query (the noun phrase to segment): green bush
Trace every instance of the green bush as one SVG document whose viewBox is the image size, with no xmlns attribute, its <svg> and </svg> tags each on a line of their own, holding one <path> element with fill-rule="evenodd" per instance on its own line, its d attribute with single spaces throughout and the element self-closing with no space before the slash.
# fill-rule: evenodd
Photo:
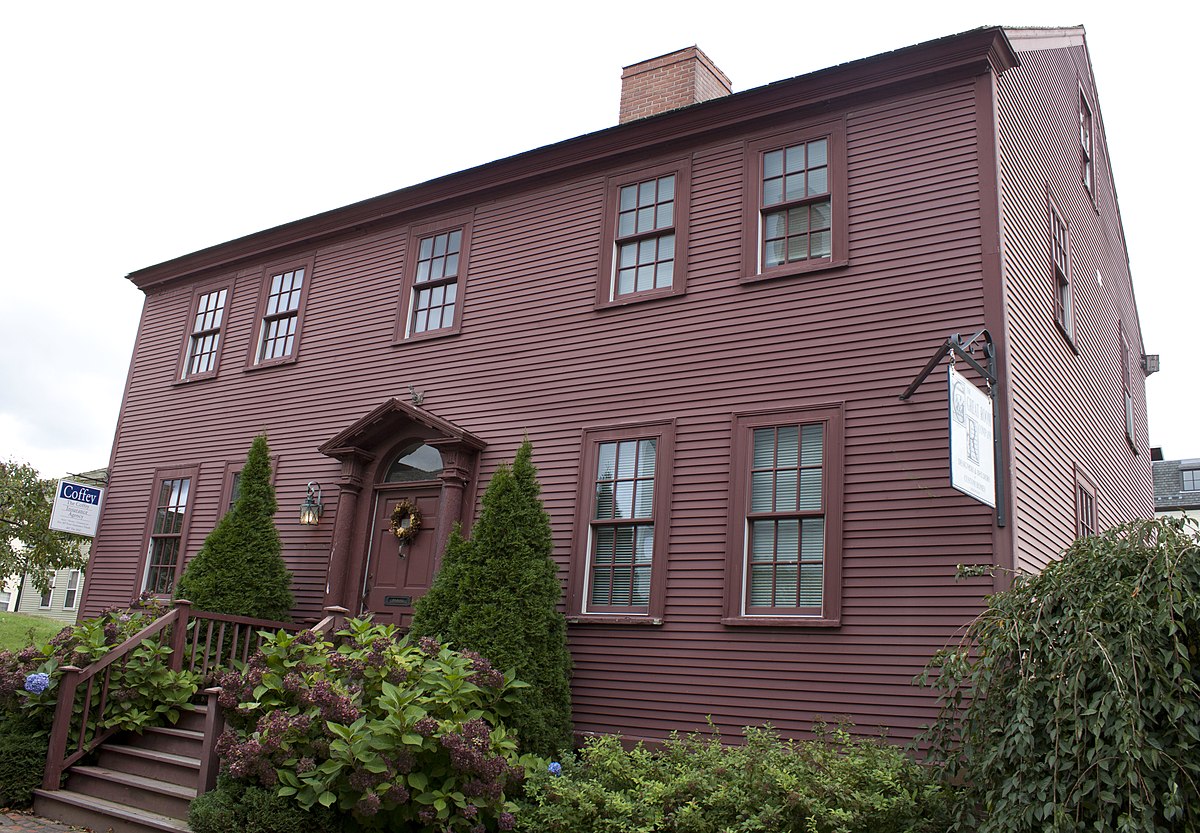
<svg viewBox="0 0 1200 833">
<path fill-rule="evenodd" d="M 481 515 L 468 542 L 455 529 L 446 550 L 442 568 L 428 593 L 416 604 L 411 632 L 418 636 L 434 636 L 484 655 L 499 668 L 508 669 L 530 685 L 519 694 L 507 723 L 517 734 L 524 750 L 545 756 L 572 747 L 569 682 L 572 661 L 567 647 L 565 618 L 557 609 L 562 593 L 552 552 L 553 547 L 549 519 L 542 504 L 529 440 L 523 442 L 511 467 L 500 465 L 483 496 Z"/>
<path fill-rule="evenodd" d="M 274 789 L 266 789 L 221 775 L 215 789 L 196 798 L 189 806 L 188 825 L 194 833 L 302 833 L 342 833 L 346 828 L 343 816 L 335 810 L 318 806 L 308 811 L 299 807 L 294 800 L 278 796 Z"/>
<path fill-rule="evenodd" d="M 510 828 L 513 808 L 504 792 L 523 776 L 523 765 L 516 755 L 516 743 L 500 722 L 522 684 L 498 672 L 478 654 L 455 652 L 428 637 L 415 644 L 397 635 L 396 627 L 352 619 L 332 643 L 311 630 L 292 635 L 281 632 L 269 638 L 243 671 L 224 675 L 220 700 L 231 726 L 216 748 L 230 776 L 273 789 L 306 811 L 330 807 L 352 816 L 358 829 L 398 829 L 441 833 L 477 831 L 480 825 Z"/>
<path fill-rule="evenodd" d="M 877 740 L 855 739 L 844 726 L 828 733 L 820 726 L 815 741 L 784 741 L 770 728 L 746 728 L 744 746 L 724 746 L 719 735 L 672 736 L 659 751 L 652 752 L 640 745 L 628 751 L 615 736 L 591 738 L 577 756 L 569 756 L 527 778 L 524 798 L 519 802 L 518 829 L 530 833 L 860 833 L 943 832 L 949 823 L 953 793 L 937 783 L 936 777 L 897 748 Z"/>
<path fill-rule="evenodd" d="M 277 503 L 271 480 L 270 454 L 265 435 L 254 438 L 240 477 L 240 493 L 232 508 L 220 520 L 205 540 L 200 550 L 189 562 L 176 588 L 176 598 L 188 600 L 199 610 L 223 614 L 282 621 L 289 620 L 293 599 L 290 589 L 291 577 L 282 558 L 282 546 L 274 520 Z"/>
<path fill-rule="evenodd" d="M 26 808 L 32 805 L 32 791 L 41 786 L 48 751 L 48 736 L 35 724 L 12 717 L 0 717 L 0 807 Z"/>
<path fill-rule="evenodd" d="M 1093 831 L 1192 831 L 1200 829 L 1200 559 L 1194 522 L 1161 519 L 1135 522 L 1075 542 L 1060 560 L 1034 576 L 1018 576 L 1011 589 L 991 597 L 986 611 L 971 625 L 961 645 L 937 654 L 926 674 L 943 693 L 943 712 L 925 738 L 949 777 L 969 783 L 960 819 L 961 828 L 986 833 Z"/>
</svg>

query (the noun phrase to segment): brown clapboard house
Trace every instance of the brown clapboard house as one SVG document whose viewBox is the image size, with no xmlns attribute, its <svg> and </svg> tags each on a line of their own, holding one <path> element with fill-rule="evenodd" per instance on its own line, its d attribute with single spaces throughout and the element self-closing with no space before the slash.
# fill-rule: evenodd
<svg viewBox="0 0 1200 833">
<path fill-rule="evenodd" d="M 552 526 L 574 661 L 573 695 L 577 729 L 652 738 L 714 722 L 726 729 L 769 722 L 788 733 L 807 731 L 813 718 L 847 715 L 861 727 L 910 738 L 931 716 L 932 697 L 910 681 L 1014 570 L 1037 571 L 1077 535 L 1154 511 L 1144 396 L 1143 346 L 1101 113 L 1082 29 L 978 29 L 737 93 L 701 50 L 688 48 L 624 69 L 620 125 L 223 243 L 129 275 L 146 297 L 112 456 L 110 483 L 81 613 L 88 617 L 146 591 L 166 594 L 232 499 L 238 469 L 254 434 L 266 430 L 275 456 L 280 529 L 301 622 L 334 604 L 403 624 L 432 579 L 451 525 L 470 527 L 491 474 L 530 436 Z M 997 510 L 950 487 L 945 362 L 904 401 L 899 397 L 951 336 L 980 333 L 970 351 L 982 363 L 988 337 L 996 351 Z M 422 531 L 403 547 L 389 529 L 394 508 L 407 499 L 423 514 Z M 298 522 L 310 486 L 324 507 L 316 525 Z M 955 580 L 957 564 L 994 564 L 998 575 Z M 961 359 L 956 367 L 981 388 L 984 381 Z"/>
</svg>

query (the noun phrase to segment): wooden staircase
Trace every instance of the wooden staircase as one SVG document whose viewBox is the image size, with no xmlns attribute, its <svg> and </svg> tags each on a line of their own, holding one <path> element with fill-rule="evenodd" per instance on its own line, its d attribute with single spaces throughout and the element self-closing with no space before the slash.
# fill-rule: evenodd
<svg viewBox="0 0 1200 833">
<path fill-rule="evenodd" d="M 104 833 L 110 829 L 116 833 L 188 833 L 186 819 L 189 805 L 197 793 L 207 706 L 198 706 L 192 711 L 184 712 L 175 727 L 148 728 L 142 734 L 128 733 L 116 736 L 99 746 L 94 764 L 70 766 L 62 790 L 35 790 L 34 809 L 37 814 Z"/>
</svg>

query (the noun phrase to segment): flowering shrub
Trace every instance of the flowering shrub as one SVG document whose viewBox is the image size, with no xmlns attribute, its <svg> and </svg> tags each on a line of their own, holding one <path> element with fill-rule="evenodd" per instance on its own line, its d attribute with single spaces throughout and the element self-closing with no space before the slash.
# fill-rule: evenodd
<svg viewBox="0 0 1200 833">
<path fill-rule="evenodd" d="M 156 604 L 134 609 L 115 609 L 74 626 L 65 627 L 44 646 L 28 646 L 18 651 L 0 651 L 0 732 L 6 716 L 39 733 L 47 733 L 54 715 L 61 667 L 68 665 L 84 668 L 157 619 L 163 609 Z M 196 692 L 199 683 L 193 673 L 171 671 L 168 666 L 170 647 L 155 639 L 150 639 L 132 653 L 126 661 L 116 664 L 109 679 L 108 713 L 101 726 L 135 730 L 166 720 L 174 723 L 178 718 L 179 710 Z M 93 692 L 93 706 L 98 705 L 102 686 L 96 685 Z M 76 712 L 82 711 L 83 702 L 77 699 Z"/>
<path fill-rule="evenodd" d="M 352 815 L 359 828 L 472 833 L 512 829 L 516 820 L 505 790 L 525 776 L 515 740 L 501 724 L 515 692 L 526 685 L 502 674 L 476 653 L 454 651 L 428 637 L 415 642 L 399 637 L 394 626 L 353 620 L 330 641 L 312 631 L 271 636 L 242 672 L 223 676 L 220 704 L 225 709 L 230 728 L 218 742 L 218 752 L 231 777 L 277 789 L 278 796 L 291 797 L 305 810 L 332 806 Z"/>
</svg>

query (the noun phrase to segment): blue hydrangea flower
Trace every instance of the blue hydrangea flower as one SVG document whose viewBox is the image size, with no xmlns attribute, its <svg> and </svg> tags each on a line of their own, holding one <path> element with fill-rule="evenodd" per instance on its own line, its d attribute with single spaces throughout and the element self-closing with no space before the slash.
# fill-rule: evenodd
<svg viewBox="0 0 1200 833">
<path fill-rule="evenodd" d="M 24 682 L 24 690 L 33 694 L 40 694 L 46 690 L 49 686 L 50 679 L 48 674 L 39 672 L 27 675 Z"/>
<path fill-rule="evenodd" d="M 553 762 L 548 765 L 548 770 L 552 775 L 557 776 L 561 775 L 562 771 L 562 767 L 561 763 L 557 762 Z"/>
</svg>

